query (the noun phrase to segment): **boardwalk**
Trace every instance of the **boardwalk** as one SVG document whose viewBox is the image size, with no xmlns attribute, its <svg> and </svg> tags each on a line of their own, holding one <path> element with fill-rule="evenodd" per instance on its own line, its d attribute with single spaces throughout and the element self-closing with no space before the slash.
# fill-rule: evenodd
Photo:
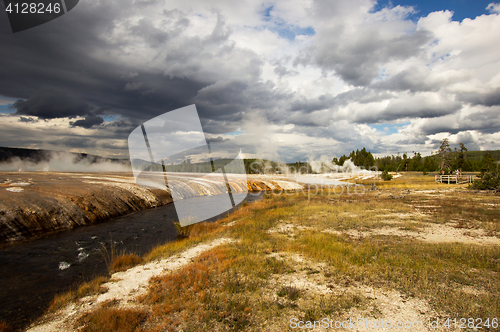
<svg viewBox="0 0 500 332">
<path fill-rule="evenodd" d="M 475 179 L 476 176 L 474 175 L 435 175 L 435 181 L 439 183 L 455 184 L 472 183 Z"/>
</svg>

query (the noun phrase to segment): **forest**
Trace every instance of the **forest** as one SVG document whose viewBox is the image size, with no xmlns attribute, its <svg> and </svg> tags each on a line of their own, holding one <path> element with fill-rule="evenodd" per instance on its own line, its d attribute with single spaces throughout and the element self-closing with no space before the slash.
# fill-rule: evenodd
<svg viewBox="0 0 500 332">
<path fill-rule="evenodd" d="M 500 150 L 488 151 L 468 151 L 465 145 L 461 142 L 457 147 L 451 148 L 448 139 L 444 139 L 441 143 L 439 150 L 429 156 L 424 157 L 418 152 L 414 152 L 410 155 L 406 153 L 375 158 L 372 153 L 364 148 L 360 150 L 353 151 L 348 155 L 344 155 L 339 158 L 333 158 L 332 162 L 338 165 L 342 165 L 346 160 L 351 159 L 355 165 L 368 169 L 375 168 L 381 171 L 395 172 L 398 171 L 420 171 L 425 173 L 430 172 L 440 172 L 444 170 L 446 174 L 458 170 L 465 172 L 478 172 L 482 171 L 484 163 L 497 162 L 500 158 Z"/>
</svg>

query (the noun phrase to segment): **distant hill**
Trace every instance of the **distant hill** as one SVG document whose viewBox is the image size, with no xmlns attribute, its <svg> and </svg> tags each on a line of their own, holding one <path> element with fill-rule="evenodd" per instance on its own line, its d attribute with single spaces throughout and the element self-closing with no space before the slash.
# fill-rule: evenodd
<svg viewBox="0 0 500 332">
<path fill-rule="evenodd" d="M 477 161 L 482 160 L 482 158 L 486 153 L 490 153 L 495 160 L 500 160 L 500 150 L 486 150 L 484 151 L 467 151 L 466 153 L 466 157 L 467 159 Z"/>
<path fill-rule="evenodd" d="M 53 154 L 62 153 L 74 156 L 74 163 L 84 161 L 90 164 L 105 162 L 112 162 L 127 165 L 131 164 L 128 159 L 109 158 L 83 153 L 77 153 L 46 150 L 30 149 L 20 148 L 0 147 L 0 163 L 5 162 L 9 162 L 18 157 L 20 160 L 34 163 L 49 162 Z"/>
</svg>

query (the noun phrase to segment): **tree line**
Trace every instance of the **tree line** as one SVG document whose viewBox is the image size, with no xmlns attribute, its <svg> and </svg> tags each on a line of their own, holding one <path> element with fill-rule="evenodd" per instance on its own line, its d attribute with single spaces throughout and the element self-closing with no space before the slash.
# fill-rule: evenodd
<svg viewBox="0 0 500 332">
<path fill-rule="evenodd" d="M 386 171 L 390 172 L 403 171 L 440 172 L 444 171 L 446 175 L 459 169 L 462 172 L 479 172 L 483 170 L 483 163 L 500 158 L 500 151 L 468 151 L 465 144 L 461 143 L 452 150 L 449 141 L 446 137 L 441 143 L 439 150 L 429 156 L 424 157 L 418 152 L 413 152 L 412 156 L 406 153 L 375 158 L 372 153 L 364 148 L 360 150 L 353 151 L 348 155 L 344 155 L 339 158 L 333 158 L 332 162 L 341 165 L 350 158 L 355 165 L 368 169 L 376 167 L 380 171 Z"/>
</svg>

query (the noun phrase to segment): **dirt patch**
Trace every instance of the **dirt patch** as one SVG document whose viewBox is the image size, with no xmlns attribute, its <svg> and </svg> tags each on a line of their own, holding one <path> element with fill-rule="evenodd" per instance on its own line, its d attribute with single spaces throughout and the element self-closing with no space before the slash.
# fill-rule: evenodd
<svg viewBox="0 0 500 332">
<path fill-rule="evenodd" d="M 483 229 L 464 229 L 456 228 L 451 224 L 430 224 L 423 233 L 419 234 L 418 238 L 421 238 L 423 241 L 435 243 L 441 243 L 445 242 L 449 243 L 454 242 L 458 242 L 471 244 L 490 245 L 500 245 L 500 238 L 493 236 L 488 236 Z"/>
<path fill-rule="evenodd" d="M 274 297 L 274 302 L 287 302 L 275 294 L 283 287 L 295 288 L 304 294 L 343 296 L 350 294 L 365 299 L 365 305 L 361 306 L 356 305 L 341 314 L 330 317 L 324 317 L 336 322 L 353 322 L 357 325 L 344 329 L 334 326 L 335 330 L 364 331 L 383 329 L 376 324 L 392 324 L 393 328 L 397 329 L 397 324 L 408 324 L 406 330 L 419 331 L 437 330 L 428 328 L 428 320 L 440 315 L 424 300 L 408 296 L 395 290 L 372 287 L 347 280 L 337 283 L 329 278 L 329 269 L 325 263 L 311 261 L 297 254 L 283 253 L 275 253 L 271 255 L 279 259 L 292 261 L 296 271 L 282 275 L 276 275 L 270 282 L 269 296 Z M 304 299 L 298 298 L 295 302 L 299 307 Z M 285 326 L 286 322 L 281 322 L 281 326 Z"/>
<path fill-rule="evenodd" d="M 329 275 L 327 264 L 323 263 L 315 263 L 298 254 L 284 253 L 272 253 L 270 256 L 280 259 L 293 261 L 293 265 L 295 269 L 293 273 L 277 275 L 270 282 L 275 288 L 279 288 L 281 286 L 292 286 L 304 291 L 308 291 L 320 294 L 326 294 L 332 291 L 328 284 L 328 277 L 325 277 Z"/>
<path fill-rule="evenodd" d="M 298 226 L 294 224 L 290 223 L 286 223 L 281 220 L 280 221 L 280 222 L 276 227 L 272 228 L 267 231 L 270 234 L 276 233 L 288 236 L 294 236 L 296 233 L 296 231 L 313 230 L 316 228 L 305 226 Z"/>
<path fill-rule="evenodd" d="M 429 329 L 429 320 L 434 318 L 440 316 L 426 301 L 420 299 L 407 296 L 397 291 L 370 287 L 360 285 L 351 287 L 352 291 L 357 291 L 365 295 L 370 301 L 366 308 L 362 309 L 354 308 L 345 315 L 345 319 L 351 319 L 351 321 L 356 322 L 356 331 L 366 331 L 398 329 L 402 329 L 412 331 L 442 331 L 439 329 Z M 354 329 L 341 329 L 351 331 Z"/>
<path fill-rule="evenodd" d="M 368 236 L 379 235 L 406 237 L 432 243 L 452 243 L 456 242 L 468 244 L 489 245 L 500 246 L 500 238 L 487 235 L 486 231 L 479 229 L 464 229 L 453 227 L 453 224 L 426 224 L 426 227 L 421 231 L 406 230 L 396 227 L 384 227 L 365 231 L 361 231 L 352 229 L 345 231 L 341 231 L 330 229 L 324 230 L 323 232 L 340 236 L 345 234 L 355 239 L 363 238 Z"/>
</svg>

